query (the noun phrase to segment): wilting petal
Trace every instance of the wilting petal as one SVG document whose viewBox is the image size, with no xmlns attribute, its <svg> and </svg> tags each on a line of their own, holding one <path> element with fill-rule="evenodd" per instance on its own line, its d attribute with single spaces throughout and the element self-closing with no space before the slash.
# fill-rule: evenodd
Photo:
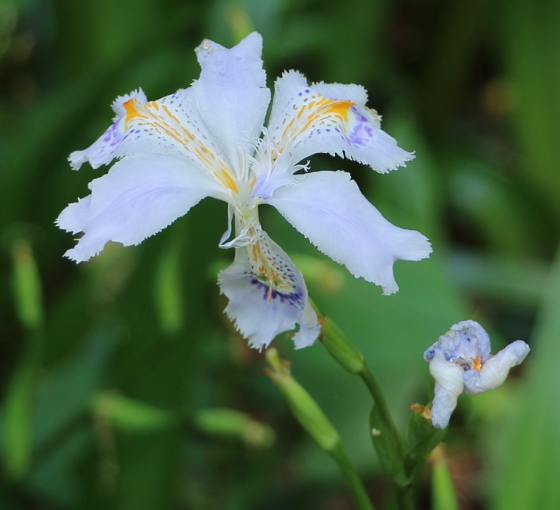
<svg viewBox="0 0 560 510">
<path fill-rule="evenodd" d="M 424 353 L 424 360 L 431 361 L 437 351 L 441 352 L 444 359 L 458 363 L 462 362 L 465 367 L 471 368 L 473 361 L 479 357 L 480 363 L 484 363 L 490 358 L 491 352 L 491 346 L 489 336 L 483 327 L 475 321 L 471 320 L 465 320 L 453 325 L 445 335 L 441 335 L 438 340 L 429 348 Z"/>
<path fill-rule="evenodd" d="M 459 322 L 451 327 L 450 331 L 439 337 L 437 342 L 425 351 L 424 359 L 430 362 L 430 372 L 436 381 L 435 392 L 432 409 L 432 422 L 435 428 L 443 428 L 447 426 L 451 415 L 456 406 L 458 395 L 464 391 L 469 394 L 476 394 L 496 388 L 504 382 L 511 368 L 521 363 L 530 351 L 529 347 L 525 342 L 518 340 L 509 345 L 493 357 L 490 353 L 490 340 L 484 328 L 475 321 L 469 320 Z"/>
<path fill-rule="evenodd" d="M 316 314 L 308 303 L 307 290 L 302 275 L 285 252 L 262 231 L 259 242 L 236 250 L 235 260 L 231 266 L 219 273 L 219 282 L 222 293 L 228 297 L 229 303 L 225 310 L 243 336 L 248 339 L 251 346 L 258 349 L 268 346 L 276 335 L 295 328 L 299 324 L 299 330 L 294 337 L 296 348 L 302 348 L 312 344 L 318 337 L 320 330 Z"/>
<path fill-rule="evenodd" d="M 445 360 L 441 354 L 437 353 L 430 363 L 430 372 L 436 381 L 434 397 L 432 408 L 432 422 L 435 428 L 443 428 L 447 427 L 452 413 L 456 407 L 458 396 L 464 391 L 464 382 L 463 377 L 464 371 L 461 366 L 452 362 Z"/>
<path fill-rule="evenodd" d="M 397 260 L 419 260 L 428 256 L 431 251 L 431 247 L 427 239 L 418 232 L 399 228 L 387 221 L 381 214 L 361 193 L 357 185 L 346 172 L 317 172 L 299 176 L 293 186 L 280 187 L 267 202 L 277 208 L 283 216 L 303 234 L 321 251 L 337 262 L 345 265 L 352 274 L 382 286 L 385 294 L 390 294 L 399 290 L 393 275 L 393 263 Z"/>
<path fill-rule="evenodd" d="M 72 153 L 69 158 L 73 168 L 78 169 L 84 162 L 89 161 L 93 168 L 109 163 L 113 158 L 141 154 L 169 154 L 178 156 L 206 172 L 229 192 L 237 192 L 237 186 L 226 159 L 220 148 L 202 121 L 196 105 L 192 87 L 155 101 L 143 103 L 138 92 L 118 99 L 113 105 L 118 118 L 108 130 L 88 149 Z"/>
<path fill-rule="evenodd" d="M 174 156 L 161 155 L 144 155 L 128 157 L 116 163 L 106 175 L 91 182 L 89 186 L 92 194 L 66 207 L 57 219 L 57 226 L 73 233 L 84 232 L 76 247 L 66 252 L 66 256 L 78 262 L 84 261 L 100 252 L 108 241 L 117 241 L 126 246 L 135 245 L 166 227 L 206 196 L 220 197 L 221 188 L 205 173 Z"/>
<path fill-rule="evenodd" d="M 198 108 L 205 123 L 219 141 L 238 175 L 243 171 L 241 158 L 252 153 L 258 136 L 260 135 L 270 99 L 270 91 L 266 86 L 266 74 L 262 67 L 262 37 L 255 31 L 233 48 L 227 49 L 217 43 L 206 40 L 196 49 L 198 60 L 202 69 L 200 78 L 193 84 Z"/>
<path fill-rule="evenodd" d="M 511 368 L 522 363 L 528 354 L 530 349 L 524 341 L 518 340 L 510 344 L 486 361 L 479 370 L 473 369 L 469 370 L 464 374 L 465 388 L 465 392 L 469 394 L 476 394 L 491 390 L 503 384 Z"/>
<path fill-rule="evenodd" d="M 316 153 L 325 153 L 346 157 L 368 165 L 378 172 L 385 172 L 402 166 L 414 156 L 398 147 L 396 140 L 380 129 L 380 119 L 376 112 L 367 108 L 365 104 L 367 97 L 364 89 L 356 85 L 327 84 L 323 83 L 308 85 L 304 76 L 297 72 L 286 72 L 275 84 L 275 93 L 267 135 L 273 140 L 279 160 L 290 156 L 296 163 Z"/>
</svg>

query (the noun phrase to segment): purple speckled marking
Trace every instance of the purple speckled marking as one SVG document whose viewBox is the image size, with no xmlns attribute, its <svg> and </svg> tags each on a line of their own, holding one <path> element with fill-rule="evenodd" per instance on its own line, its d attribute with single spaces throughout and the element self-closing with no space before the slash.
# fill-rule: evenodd
<svg viewBox="0 0 560 510">
<path fill-rule="evenodd" d="M 357 117 L 358 121 L 361 122 L 368 122 L 366 118 L 366 117 L 363 116 L 355 106 L 353 106 L 350 108 Z"/>
<path fill-rule="evenodd" d="M 358 123 L 354 128 L 348 139 L 349 142 L 354 145 L 362 146 L 366 145 L 368 139 L 374 138 L 374 129 L 369 123 L 367 119 L 362 115 L 353 107 L 351 109 L 356 115 Z"/>
<path fill-rule="evenodd" d="M 302 309 L 304 305 L 304 294 L 301 288 L 297 286 L 294 286 L 294 292 L 288 294 L 284 294 L 270 287 L 256 278 L 251 278 L 251 284 L 255 285 L 263 291 L 263 295 L 262 296 L 263 300 L 268 301 L 271 294 L 273 301 L 279 298 L 282 304 L 286 301 L 291 305 L 296 307 Z"/>
<path fill-rule="evenodd" d="M 424 354 L 424 359 L 427 361 L 431 361 L 433 358 L 435 354 L 435 349 L 432 347 L 431 346 Z"/>
<path fill-rule="evenodd" d="M 123 137 L 119 131 L 119 126 L 120 120 L 113 123 L 105 132 L 102 136 L 101 139 L 94 143 L 90 148 L 95 154 L 104 158 L 111 156 L 115 153 L 117 147 L 124 139 L 126 135 Z"/>
<path fill-rule="evenodd" d="M 117 128 L 120 120 L 113 123 L 110 128 L 106 129 L 105 135 L 102 139 L 102 141 L 108 143 L 110 142 L 110 146 L 113 147 L 122 141 L 122 137 L 119 132 Z"/>
</svg>

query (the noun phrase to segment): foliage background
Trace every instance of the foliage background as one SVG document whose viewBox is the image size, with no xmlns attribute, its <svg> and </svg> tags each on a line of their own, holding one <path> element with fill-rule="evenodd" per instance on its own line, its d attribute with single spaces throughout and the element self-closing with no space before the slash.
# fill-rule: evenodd
<svg viewBox="0 0 560 510">
<path fill-rule="evenodd" d="M 560 330 L 560 266 L 554 264 L 560 218 L 560 190 L 555 152 L 560 145 L 560 2 L 537 1 L 299 0 L 240 1 L 118 0 L 0 0 L 0 358 L 2 465 L 0 508 L 8 510 L 37 509 L 345 509 L 353 507 L 334 464 L 303 434 L 272 382 L 263 373 L 263 354 L 249 350 L 221 314 L 225 304 L 216 287 L 216 273 L 233 255 L 216 247 L 226 224 L 226 205 L 209 200 L 139 247 L 109 246 L 99 258 L 77 266 L 61 256 L 74 242 L 53 224 L 62 207 L 87 193 L 87 182 L 104 170 L 71 172 L 66 159 L 69 152 L 89 146 L 110 123 L 113 98 L 141 86 L 152 100 L 187 86 L 199 73 L 193 50 L 205 37 L 230 47 L 240 33 L 251 27 L 262 33 L 269 85 L 284 69 L 298 68 L 312 81 L 361 83 L 370 91 L 370 105 L 384 115 L 384 128 L 418 157 L 405 168 L 382 177 L 348 161 L 314 157 L 313 169 L 347 169 L 386 217 L 401 226 L 420 230 L 431 238 L 435 252 L 428 261 L 396 264 L 400 293 L 389 297 L 327 260 L 272 210 L 263 217 L 269 234 L 292 255 L 306 275 L 311 295 L 362 349 L 386 393 L 400 427 L 405 427 L 410 402 L 428 403 L 429 376 L 421 353 L 455 322 L 472 317 L 491 330 L 495 350 L 518 337 L 528 340 L 534 349 L 523 367 L 499 390 L 473 398 L 462 397 L 446 439 L 446 455 L 462 509 L 559 509 L 556 481 L 560 457 L 559 338 Z M 341 370 L 319 345 L 297 352 L 281 337 L 274 344 L 292 361 L 293 373 L 322 406 L 337 427 L 377 506 L 390 508 L 387 484 L 369 444 L 367 425 L 369 399 L 359 382 Z M 246 412 L 265 426 L 233 438 L 200 423 L 205 410 L 219 406 Z M 25 281 L 35 259 L 42 284 L 42 310 L 33 309 L 33 284 Z M 418 497 L 420 508 L 430 508 L 429 468 Z M 19 309 L 14 298 L 14 280 L 28 293 Z"/>
</svg>

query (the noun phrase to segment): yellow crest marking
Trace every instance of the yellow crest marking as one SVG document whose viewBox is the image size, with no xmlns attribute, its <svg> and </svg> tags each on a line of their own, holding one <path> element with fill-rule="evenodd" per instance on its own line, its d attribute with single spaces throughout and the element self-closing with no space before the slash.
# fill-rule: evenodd
<svg viewBox="0 0 560 510">
<path fill-rule="evenodd" d="M 308 104 L 304 104 L 299 108 L 296 115 L 286 125 L 280 139 L 288 138 L 293 141 L 311 127 L 313 124 L 331 116 L 335 116 L 344 122 L 348 122 L 349 118 L 349 109 L 357 103 L 347 100 L 334 100 L 320 95 L 316 95 L 311 98 L 313 100 Z M 302 120 L 303 125 L 294 125 L 297 120 Z M 282 139 L 277 141 L 282 144 Z"/>
<path fill-rule="evenodd" d="M 127 130 L 130 123 L 134 122 L 141 126 L 146 126 L 165 135 L 176 142 L 182 147 L 217 180 L 225 187 L 234 192 L 238 192 L 238 187 L 229 167 L 211 150 L 204 144 L 200 137 L 192 133 L 182 125 L 179 119 L 166 104 L 160 105 L 154 101 L 143 105 L 137 99 L 133 98 L 121 104 L 126 111 L 125 122 Z"/>
</svg>

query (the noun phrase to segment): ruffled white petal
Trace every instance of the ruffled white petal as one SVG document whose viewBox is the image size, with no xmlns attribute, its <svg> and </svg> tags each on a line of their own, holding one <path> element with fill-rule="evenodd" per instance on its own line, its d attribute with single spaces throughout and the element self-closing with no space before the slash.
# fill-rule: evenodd
<svg viewBox="0 0 560 510">
<path fill-rule="evenodd" d="M 222 293 L 228 297 L 229 303 L 225 310 L 243 336 L 248 339 L 251 346 L 258 349 L 268 346 L 276 335 L 295 328 L 299 323 L 299 330 L 293 338 L 297 349 L 311 345 L 318 337 L 320 330 L 316 314 L 308 303 L 307 291 L 303 277 L 286 253 L 261 230 L 258 242 L 249 246 L 237 248 L 234 263 L 219 274 L 219 283 Z"/>
<path fill-rule="evenodd" d="M 113 119 L 115 122 L 126 115 L 126 110 L 123 105 L 131 99 L 136 99 L 140 104 L 145 105 L 148 101 L 147 97 L 141 88 L 133 91 L 129 94 L 117 97 L 113 103 L 112 108 L 116 115 Z"/>
<path fill-rule="evenodd" d="M 348 100 L 355 103 L 358 106 L 365 107 L 368 99 L 368 95 L 366 89 L 360 85 L 352 84 L 346 84 L 317 82 L 312 84 L 313 90 L 328 98 L 338 100 Z M 375 113 L 374 117 L 378 121 L 381 119 Z M 381 125 L 377 122 L 377 128 Z"/>
<path fill-rule="evenodd" d="M 277 159 L 292 158 L 296 163 L 316 153 L 325 153 L 346 157 L 368 165 L 378 172 L 385 172 L 402 166 L 415 156 L 398 147 L 396 140 L 380 129 L 380 119 L 376 112 L 367 108 L 365 104 L 367 96 L 363 88 L 356 85 L 326 84 L 322 83 L 309 85 L 303 75 L 293 70 L 284 74 L 275 84 L 275 93 L 267 135 L 272 139 L 277 151 Z"/>
<path fill-rule="evenodd" d="M 255 32 L 249 35 L 233 48 L 227 49 L 216 43 L 205 39 L 196 50 L 197 57 L 202 69 L 200 77 L 193 85 L 195 91 L 198 108 L 205 123 L 220 142 L 234 170 L 239 176 L 244 172 L 242 157 L 253 154 L 253 149 L 261 132 L 270 99 L 270 91 L 266 86 L 266 74 L 262 67 L 262 37 Z"/>
<path fill-rule="evenodd" d="M 72 152 L 69 157 L 69 161 L 73 170 L 78 170 L 84 163 L 89 162 L 93 168 L 97 168 L 112 161 L 116 157 L 125 155 L 123 148 L 123 144 L 130 136 L 129 132 L 130 128 L 129 124 L 126 120 L 127 112 L 125 105 L 137 105 L 144 107 L 148 102 L 147 98 L 143 90 L 139 88 L 128 94 L 117 97 L 111 106 L 116 115 L 113 119 L 113 123 L 91 146 L 84 150 Z"/>
<path fill-rule="evenodd" d="M 229 195 L 238 191 L 236 181 L 225 156 L 212 135 L 202 121 L 195 102 L 193 87 L 176 92 L 159 100 L 145 103 L 141 101 L 144 93 L 136 92 L 118 99 L 113 105 L 118 117 L 111 127 L 88 149 L 72 153 L 69 158 L 73 168 L 78 169 L 84 162 L 89 161 L 93 168 L 110 163 L 114 158 L 132 155 L 145 154 L 175 155 L 203 170 L 221 185 Z"/>
<path fill-rule="evenodd" d="M 399 228 L 387 221 L 381 214 L 361 193 L 357 185 L 346 172 L 316 172 L 298 177 L 293 186 L 285 186 L 278 189 L 267 202 L 277 208 L 285 218 L 320 250 L 337 262 L 345 265 L 353 275 L 382 286 L 385 294 L 390 294 L 399 290 L 393 275 L 393 265 L 396 260 L 419 260 L 428 256 L 431 251 L 430 242 L 419 232 Z"/>
<path fill-rule="evenodd" d="M 116 241 L 126 246 L 135 245 L 166 227 L 179 217 L 187 213 L 190 208 L 207 196 L 220 197 L 221 189 L 209 176 L 187 162 L 174 156 L 158 154 L 131 156 L 116 163 L 106 175 L 92 181 L 89 185 L 92 194 L 66 207 L 57 219 L 57 226 L 73 233 L 84 232 L 75 248 L 67 251 L 65 255 L 76 262 L 84 261 L 99 253 L 108 241 Z"/>
</svg>

